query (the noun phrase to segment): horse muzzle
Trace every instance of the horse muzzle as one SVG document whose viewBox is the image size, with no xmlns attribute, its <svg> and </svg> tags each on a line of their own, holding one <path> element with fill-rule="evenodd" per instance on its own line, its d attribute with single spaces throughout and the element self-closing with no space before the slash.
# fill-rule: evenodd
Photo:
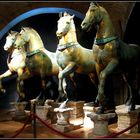
<svg viewBox="0 0 140 140">
<path fill-rule="evenodd" d="M 62 32 L 56 32 L 56 37 L 57 35 L 58 39 L 61 39 L 62 37 Z"/>
<path fill-rule="evenodd" d="M 82 30 L 87 31 L 87 32 L 90 31 L 91 27 L 91 25 L 89 23 L 83 22 L 82 21 L 81 26 Z"/>
<path fill-rule="evenodd" d="M 7 51 L 8 51 L 9 47 L 5 46 L 4 45 L 4 50 Z"/>
</svg>

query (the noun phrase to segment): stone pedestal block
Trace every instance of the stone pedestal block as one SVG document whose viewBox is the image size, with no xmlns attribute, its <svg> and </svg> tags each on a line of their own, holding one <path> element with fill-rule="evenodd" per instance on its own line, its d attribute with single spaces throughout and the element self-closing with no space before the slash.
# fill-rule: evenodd
<svg viewBox="0 0 140 140">
<path fill-rule="evenodd" d="M 55 107 L 54 112 L 56 112 L 57 118 L 57 123 L 54 125 L 53 126 L 57 129 L 62 132 L 66 132 L 70 131 L 74 129 L 74 125 L 72 123 L 71 125 L 69 121 L 70 115 L 70 111 L 74 110 L 71 108 L 56 108 Z"/>
<path fill-rule="evenodd" d="M 27 104 L 27 102 L 12 102 L 11 105 L 13 105 L 15 109 L 15 112 L 13 116 L 13 120 L 20 121 L 25 120 L 27 117 L 27 115 L 25 111 L 25 108 Z"/>
<path fill-rule="evenodd" d="M 58 107 L 59 107 L 59 104 L 54 101 L 55 100 L 47 99 L 44 104 L 46 106 L 50 106 L 50 109 L 48 110 L 47 119 L 50 120 L 51 124 L 55 124 L 57 121 L 57 116 L 55 111 L 53 110 Z"/>
<path fill-rule="evenodd" d="M 47 120 L 47 115 L 49 108 L 50 107 L 44 106 L 36 106 L 36 114 L 43 120 Z"/>
<path fill-rule="evenodd" d="M 84 118 L 85 116 L 83 108 L 85 102 L 83 101 L 71 101 L 67 103 L 67 107 L 69 108 L 73 108 L 73 109 L 70 113 L 70 122 L 74 124 L 75 125 L 82 125 L 84 122 Z"/>
<path fill-rule="evenodd" d="M 94 107 L 92 106 L 88 106 L 86 105 L 83 107 L 85 116 L 84 119 L 84 127 L 87 128 L 93 128 L 94 126 L 94 124 L 89 117 L 86 116 L 89 114 L 94 113 Z"/>
<path fill-rule="evenodd" d="M 66 125 L 70 124 L 69 121 L 70 115 L 70 111 L 74 110 L 71 108 L 66 108 L 62 109 L 60 108 L 56 108 L 55 107 L 54 112 L 58 113 L 56 114 L 57 116 L 57 124 L 60 125 Z"/>
<path fill-rule="evenodd" d="M 108 124 L 109 119 L 113 118 L 113 116 L 114 118 L 116 114 L 114 113 L 100 114 L 91 113 L 91 114 L 86 115 L 89 117 L 91 117 L 89 118 L 93 121 L 94 125 L 93 131 L 93 135 L 101 136 L 105 136 L 109 135 L 110 131 L 109 133 Z"/>
<path fill-rule="evenodd" d="M 36 112 L 37 116 L 38 116 L 43 120 L 50 124 L 51 122 L 51 120 L 47 118 L 47 115 L 50 108 L 49 106 L 36 106 Z M 36 121 L 37 125 L 42 125 L 42 124 L 37 118 Z"/>
<path fill-rule="evenodd" d="M 124 105 L 121 105 L 117 106 L 115 111 L 118 117 L 117 124 L 117 129 L 115 130 L 119 131 L 123 130 L 129 127 L 130 126 L 139 119 L 140 119 L 140 105 L 136 105 L 136 109 L 134 111 L 130 111 L 128 110 L 128 106 L 127 106 L 123 104 Z M 131 129 L 125 132 L 126 133 L 139 133 L 140 131 L 140 123 L 136 125 Z"/>
</svg>

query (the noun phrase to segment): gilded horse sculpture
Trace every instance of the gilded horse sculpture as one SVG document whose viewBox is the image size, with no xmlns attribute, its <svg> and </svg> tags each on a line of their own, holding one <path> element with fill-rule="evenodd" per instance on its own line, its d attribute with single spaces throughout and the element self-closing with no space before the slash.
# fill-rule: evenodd
<svg viewBox="0 0 140 140">
<path fill-rule="evenodd" d="M 86 74 L 88 74 L 93 82 L 96 80 L 94 79 L 96 75 L 95 64 L 92 50 L 85 48 L 80 45 L 77 40 L 76 30 L 75 25 L 73 20 L 74 16 L 72 16 L 65 12 L 63 17 L 62 15 L 58 21 L 58 22 L 56 34 L 59 40 L 59 43 L 57 47 L 56 54 L 57 61 L 60 68 L 59 75 L 58 73 L 59 82 L 59 86 L 58 91 L 59 89 L 59 94 L 64 95 L 62 83 L 64 78 L 68 76 L 72 77 L 74 72 Z"/>
<path fill-rule="evenodd" d="M 127 44 L 122 41 L 119 38 L 116 34 L 112 23 L 108 13 L 105 8 L 101 7 L 99 4 L 95 3 L 91 3 L 89 8 L 84 19 L 81 24 L 82 29 L 85 30 L 89 31 L 92 27 L 92 25 L 96 25 L 98 27 L 96 35 L 93 46 L 93 50 L 94 58 L 96 62 L 96 69 L 98 76 L 99 79 L 98 94 L 96 101 L 98 101 L 102 104 L 105 98 L 104 91 L 105 81 L 107 76 L 113 72 L 118 65 L 120 69 L 124 71 L 131 72 L 132 70 L 133 75 L 136 74 L 136 68 L 139 64 L 140 56 L 140 47 L 136 45 L 132 44 L 127 45 Z M 130 110 L 134 110 L 135 108 L 134 97 L 134 93 L 131 96 L 131 103 Z M 133 91 L 134 92 L 135 89 L 132 85 L 132 81 L 128 81 Z"/>
<path fill-rule="evenodd" d="M 0 75 L 0 90 L 5 91 L 5 90 L 2 85 L 2 80 L 3 78 L 11 76 L 15 71 L 18 75 L 19 76 L 21 76 L 25 67 L 26 52 L 22 49 L 18 50 L 20 49 L 13 49 L 12 47 L 12 49 L 9 47 L 13 46 L 13 45 L 15 41 L 17 36 L 18 36 L 18 32 L 14 31 L 11 31 L 6 38 L 6 42 L 4 46 L 4 50 L 9 52 L 9 54 L 7 60 L 7 64 L 9 69 L 7 71 Z M 18 90 L 18 85 L 17 88 Z"/>
<path fill-rule="evenodd" d="M 42 86 L 44 90 L 46 86 L 45 83 L 45 77 L 51 75 L 55 75 L 57 76 L 59 72 L 59 68 L 56 59 L 56 54 L 47 50 L 46 49 L 44 46 L 40 36 L 39 35 L 33 28 L 25 27 L 23 28 L 22 28 L 20 32 L 16 38 L 16 41 L 15 41 L 13 46 L 10 47 L 14 47 L 12 48 L 20 50 L 22 49 L 24 52 L 26 49 L 26 66 L 27 70 L 21 75 L 18 77 L 18 81 L 23 81 L 23 80 L 28 78 L 34 75 L 40 75 L 42 82 Z"/>
</svg>

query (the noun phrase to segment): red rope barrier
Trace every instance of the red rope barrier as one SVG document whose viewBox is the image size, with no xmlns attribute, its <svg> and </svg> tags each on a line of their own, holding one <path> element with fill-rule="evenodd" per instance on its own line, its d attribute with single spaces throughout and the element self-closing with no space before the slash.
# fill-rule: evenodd
<svg viewBox="0 0 140 140">
<path fill-rule="evenodd" d="M 31 114 L 34 116 L 41 122 L 50 129 L 59 134 L 60 135 L 61 135 L 67 138 L 78 138 L 80 137 L 75 137 L 61 132 L 55 129 L 49 125 L 43 120 L 35 114 L 33 113 Z"/>
<path fill-rule="evenodd" d="M 30 119 L 34 116 L 41 122 L 50 129 L 59 134 L 60 135 L 61 135 L 67 138 L 78 138 L 80 137 L 75 137 L 61 132 L 55 129 L 49 125 L 43 120 L 35 114 L 33 113 L 31 113 L 27 120 L 22 127 L 22 129 L 21 127 L 18 131 L 17 129 L 17 133 L 11 137 L 9 138 L 14 138 L 20 134 L 25 128 L 25 127 L 28 123 Z M 132 128 L 137 124 L 140 123 L 140 119 L 137 120 L 137 121 L 127 128 L 121 131 L 116 133 L 112 133 L 111 135 L 107 136 L 98 136 L 94 138 L 113 138 L 121 134 L 122 134 Z"/>
</svg>

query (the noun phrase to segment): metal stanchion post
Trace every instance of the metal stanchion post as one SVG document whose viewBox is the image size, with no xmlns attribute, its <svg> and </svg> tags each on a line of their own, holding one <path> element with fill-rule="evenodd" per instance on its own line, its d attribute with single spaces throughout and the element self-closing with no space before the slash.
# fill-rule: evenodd
<svg viewBox="0 0 140 140">
<path fill-rule="evenodd" d="M 33 116 L 33 133 L 35 139 L 36 137 L 36 118 L 37 117 Z M 36 114 L 36 103 L 34 101 L 33 106 L 33 113 Z"/>
</svg>

